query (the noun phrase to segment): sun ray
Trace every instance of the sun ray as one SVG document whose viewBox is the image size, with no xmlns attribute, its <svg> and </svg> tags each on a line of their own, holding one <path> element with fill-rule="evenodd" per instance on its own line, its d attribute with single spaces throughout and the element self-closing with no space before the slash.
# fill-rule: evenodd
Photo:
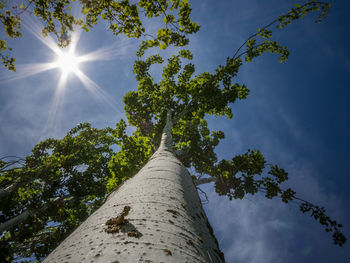
<svg viewBox="0 0 350 263">
<path fill-rule="evenodd" d="M 113 60 L 121 57 L 128 54 L 128 48 L 132 46 L 131 44 L 127 43 L 123 43 L 119 45 L 117 45 L 113 44 L 107 47 L 101 48 L 95 51 L 80 56 L 80 58 L 82 62 L 93 61 L 102 61 Z M 127 41 L 122 41 L 125 42 Z"/>
<path fill-rule="evenodd" d="M 86 90 L 96 99 L 101 103 L 109 107 L 118 114 L 121 114 L 121 111 L 117 109 L 115 100 L 104 90 L 96 83 L 87 76 L 83 71 L 79 69 L 79 65 L 85 62 L 104 61 L 113 60 L 128 55 L 133 46 L 128 39 L 122 39 L 118 44 L 114 43 L 106 47 L 101 48 L 86 54 L 77 54 L 78 46 L 82 31 L 78 29 L 72 32 L 67 32 L 61 37 L 65 37 L 68 41 L 68 47 L 64 48 L 59 47 L 53 37 L 49 36 L 44 37 L 41 33 L 42 23 L 28 15 L 24 14 L 22 18 L 22 24 L 25 29 L 51 50 L 56 57 L 56 60 L 46 63 L 17 64 L 17 73 L 0 75 L 0 82 L 17 80 L 32 76 L 47 71 L 56 69 L 62 71 L 56 87 L 48 113 L 48 117 L 42 136 L 54 136 L 58 127 L 58 114 L 64 98 L 65 91 L 69 83 L 69 78 L 74 76 L 78 77 Z"/>
<path fill-rule="evenodd" d="M 28 64 L 21 64 L 16 66 L 17 72 L 6 72 L 6 74 L 1 74 L 0 77 L 0 81 L 3 82 L 7 82 L 16 80 L 21 79 L 35 75 L 55 68 L 55 64 L 54 66 L 53 63 L 32 63 Z"/>
<path fill-rule="evenodd" d="M 39 40 L 49 48 L 56 54 L 60 49 L 54 39 L 49 35 L 45 37 L 41 34 L 41 30 L 43 27 L 42 23 L 41 23 L 36 19 L 32 18 L 30 14 L 24 13 L 22 19 L 22 24 L 26 29 L 27 30 Z"/>
<path fill-rule="evenodd" d="M 86 75 L 81 71 L 79 70 L 76 74 L 79 79 L 80 79 L 87 91 L 89 91 L 94 97 L 98 99 L 102 102 L 107 103 L 116 113 L 120 113 L 122 112 L 115 107 L 116 103 L 107 92 L 103 90 L 100 86 L 93 81 Z"/>
<path fill-rule="evenodd" d="M 76 50 L 77 45 L 79 41 L 81 35 L 81 31 L 79 28 L 77 29 L 71 33 L 71 42 L 69 46 L 70 51 L 74 54 Z"/>
<path fill-rule="evenodd" d="M 51 105 L 50 111 L 49 113 L 50 117 L 53 117 L 56 115 L 57 111 L 63 100 L 64 95 L 66 87 L 66 83 L 68 78 L 68 75 L 66 74 L 62 74 L 57 85 L 57 87 L 54 94 L 53 101 Z M 51 118 L 53 119 L 55 118 Z"/>
<path fill-rule="evenodd" d="M 49 133 L 54 133 L 57 129 L 57 113 L 63 101 L 67 81 L 68 77 L 68 74 L 61 74 L 59 81 L 55 90 L 55 91 L 50 108 L 48 115 L 48 118 L 42 134 L 41 137 L 46 137 L 55 134 L 51 134 Z"/>
</svg>

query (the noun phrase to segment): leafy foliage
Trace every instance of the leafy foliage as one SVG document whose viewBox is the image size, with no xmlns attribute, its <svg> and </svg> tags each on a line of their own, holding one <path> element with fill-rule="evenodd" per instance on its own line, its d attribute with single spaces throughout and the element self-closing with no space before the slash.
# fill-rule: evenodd
<svg viewBox="0 0 350 263">
<path fill-rule="evenodd" d="M 14 14 L 10 9 L 6 9 L 7 1 L 5 2 L 1 1 L 3 2 L 0 2 L 0 21 L 2 24 L 4 28 L 4 30 L 7 36 L 11 38 L 16 38 L 21 37 L 21 33 L 20 30 L 21 28 L 19 15 L 18 14 Z M 15 59 L 8 56 L 10 55 L 5 52 L 12 50 L 6 45 L 6 40 L 2 39 L 0 39 L 0 53 L 1 61 L 5 67 L 6 67 L 10 70 L 11 70 L 15 71 L 15 67 L 14 65 Z"/>
<path fill-rule="evenodd" d="M 285 203 L 293 202 L 298 204 L 302 213 L 311 212 L 312 217 L 325 227 L 326 232 L 333 232 L 333 243 L 341 246 L 346 242 L 346 238 L 339 229 L 342 225 L 331 219 L 326 213 L 325 209 L 304 200 L 296 196 L 296 192 L 289 188 L 282 191 L 280 184 L 288 180 L 288 173 L 277 165 L 268 165 L 269 171 L 264 174 L 266 166 L 266 162 L 262 154 L 256 150 L 251 151 L 249 149 L 247 153 L 235 156 L 231 161 L 223 160 L 216 165 L 211 175 L 216 177 L 215 184 L 216 192 L 220 195 L 224 195 L 228 196 L 230 200 L 235 199 L 243 199 L 246 194 L 255 194 L 259 192 L 264 193 L 266 198 L 271 199 L 275 197 L 279 197 Z"/>
<path fill-rule="evenodd" d="M 286 47 L 279 44 L 278 42 L 269 40 L 273 37 L 273 32 L 271 28 L 275 26 L 276 29 L 280 29 L 284 28 L 289 25 L 296 20 L 300 19 L 310 13 L 314 12 L 318 12 L 315 22 L 320 23 L 324 19 L 325 19 L 330 9 L 330 4 L 326 2 L 322 2 L 318 1 L 310 0 L 303 5 L 295 4 L 295 8 L 291 8 L 286 14 L 283 14 L 265 26 L 261 28 L 259 28 L 257 32 L 248 37 L 246 41 L 237 49 L 233 57 L 234 58 L 238 58 L 245 55 L 245 61 L 250 62 L 255 58 L 268 51 L 272 53 L 280 54 L 279 61 L 281 62 L 286 61 L 289 55 L 289 51 Z M 241 49 L 246 46 L 246 51 L 242 52 Z"/>
<path fill-rule="evenodd" d="M 86 31 L 95 26 L 101 18 L 109 24 L 109 30 L 115 35 L 123 34 L 131 38 L 147 37 L 152 39 L 143 41 L 138 52 L 139 57 L 143 55 L 146 49 L 153 47 L 157 47 L 164 49 L 169 46 L 174 45 L 178 47 L 186 45 L 189 41 L 187 35 L 197 32 L 200 26 L 190 19 L 191 9 L 190 5 L 187 0 L 140 0 L 132 3 L 128 0 L 110 0 L 104 1 L 82 0 L 77 1 L 73 0 L 27 0 L 19 6 L 13 5 L 7 1 L 0 1 L 0 22 L 3 26 L 7 36 L 11 38 L 21 37 L 21 17 L 25 12 L 30 13 L 39 18 L 43 23 L 42 35 L 45 36 L 52 34 L 56 37 L 60 47 L 64 47 L 68 45 L 69 41 L 62 37 L 68 31 L 73 31 L 78 26 Z M 3 65 L 9 69 L 15 71 L 15 59 L 9 56 L 5 51 L 12 51 L 7 46 L 7 39 L 0 39 L 0 54 Z M 164 24 L 155 32 L 148 32 L 144 26 L 144 20 L 161 17 Z M 73 9 L 78 8 L 78 4 L 73 8 L 73 2 L 79 2 L 79 6 L 81 10 L 82 18 L 76 18 L 73 14 Z"/>
<path fill-rule="evenodd" d="M 109 163 L 109 167 L 112 176 L 108 179 L 107 188 L 108 192 L 111 192 L 113 190 L 124 181 L 137 173 L 146 163 L 154 152 L 154 149 L 151 142 L 149 137 L 142 136 L 139 131 L 134 132 L 131 136 L 126 135 L 125 129 L 127 126 L 124 120 L 120 120 L 115 131 L 114 135 L 121 150 L 113 155 Z"/>
<path fill-rule="evenodd" d="M 93 128 L 87 122 L 74 128 L 62 139 L 47 139 L 34 147 L 31 155 L 27 156 L 21 166 L 12 166 L 5 168 L 6 161 L 2 161 L 0 184 L 2 189 L 10 188 L 0 200 L 0 223 L 2 224 L 13 218 L 19 217 L 26 212 L 31 215 L 19 223 L 7 229 L 1 237 L 1 262 L 11 261 L 14 255 L 26 257 L 34 254 L 39 259 L 44 257 L 54 248 L 97 208 L 102 204 L 107 194 L 106 187 L 108 179 L 111 177 L 108 166 L 113 152 L 111 146 L 116 143 L 115 139 L 112 135 L 113 131 L 110 127 L 101 130 Z"/>
<path fill-rule="evenodd" d="M 338 229 L 342 227 L 342 224 L 338 224 L 335 220 L 333 220 L 328 216 L 326 215 L 326 211 L 324 207 L 320 207 L 304 200 L 297 199 L 301 201 L 300 208 L 301 212 L 305 213 L 310 212 L 311 212 L 311 218 L 312 216 L 315 220 L 319 221 L 320 224 L 325 226 L 325 231 L 328 232 L 334 232 L 333 235 L 333 240 L 334 244 L 341 246 L 345 243 L 347 239 L 344 235 L 344 234 Z"/>
</svg>

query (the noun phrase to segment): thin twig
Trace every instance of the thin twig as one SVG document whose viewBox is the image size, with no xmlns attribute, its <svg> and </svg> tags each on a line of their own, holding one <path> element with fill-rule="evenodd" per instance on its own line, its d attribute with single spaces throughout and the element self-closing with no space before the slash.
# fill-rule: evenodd
<svg viewBox="0 0 350 263">
<path fill-rule="evenodd" d="M 202 201 L 203 204 L 208 204 L 209 202 L 208 196 L 207 196 L 206 192 L 201 189 L 198 187 L 195 188 L 198 190 L 204 195 L 205 199 L 205 203 Z"/>
<path fill-rule="evenodd" d="M 233 59 L 235 59 L 236 56 L 243 46 L 245 46 L 249 40 L 250 40 L 259 34 L 261 32 L 257 32 L 248 37 L 244 43 L 237 49 L 232 58 Z M 263 30 L 268 28 L 280 20 L 280 19 L 285 17 L 291 13 L 291 9 L 287 14 L 283 15 L 276 19 L 271 22 L 262 28 L 260 31 L 264 31 Z M 307 3 L 305 3 L 305 4 L 295 9 L 295 10 L 299 10 L 307 6 Z M 245 53 L 241 53 L 237 58 L 238 58 Z M 319 3 L 321 2 L 317 2 L 315 3 Z"/>
</svg>

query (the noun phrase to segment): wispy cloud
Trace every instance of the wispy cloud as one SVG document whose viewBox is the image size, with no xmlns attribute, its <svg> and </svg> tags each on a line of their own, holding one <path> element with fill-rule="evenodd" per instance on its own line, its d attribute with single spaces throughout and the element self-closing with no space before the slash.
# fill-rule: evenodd
<svg viewBox="0 0 350 263">
<path fill-rule="evenodd" d="M 318 222 L 301 213 L 296 205 L 287 205 L 278 200 L 268 200 L 263 196 L 249 197 L 243 200 L 237 200 L 229 201 L 227 197 L 219 197 L 213 190 L 213 186 L 207 185 L 205 189 L 209 196 L 210 204 L 204 206 L 215 231 L 217 238 L 228 262 L 260 263 L 277 262 L 310 262 L 311 251 L 313 256 L 312 262 L 329 262 L 327 258 L 318 258 L 314 250 L 322 247 L 334 252 L 340 251 L 338 247 L 332 247 L 331 235 L 325 232 Z M 288 185 L 297 190 L 302 197 L 328 208 L 329 215 L 341 222 L 348 222 L 350 218 L 350 213 L 342 208 L 349 206 L 350 202 L 334 194 L 329 194 L 320 184 L 316 170 L 312 165 L 300 164 L 288 167 L 290 172 L 293 176 Z"/>
</svg>

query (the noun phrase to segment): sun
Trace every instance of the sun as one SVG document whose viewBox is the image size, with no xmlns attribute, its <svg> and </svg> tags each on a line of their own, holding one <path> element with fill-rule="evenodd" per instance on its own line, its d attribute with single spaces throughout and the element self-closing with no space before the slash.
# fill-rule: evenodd
<svg viewBox="0 0 350 263">
<path fill-rule="evenodd" d="M 57 59 L 54 63 L 54 67 L 55 67 L 61 70 L 62 74 L 67 75 L 71 73 L 78 74 L 80 70 L 79 69 L 79 65 L 81 61 L 79 57 L 75 55 L 73 50 L 71 49 L 68 51 L 63 51 L 59 50 L 59 52 L 56 52 Z"/>
<path fill-rule="evenodd" d="M 17 75 L 11 75 L 7 74 L 5 79 L 0 73 L 0 84 L 4 81 L 10 81 L 24 78 L 42 73 L 47 71 L 56 70 L 60 72 L 48 114 L 48 120 L 44 130 L 53 129 L 56 127 L 56 114 L 64 99 L 64 95 L 67 87 L 74 88 L 73 83 L 68 84 L 69 77 L 73 75 L 83 84 L 82 86 L 100 103 L 109 107 L 119 114 L 121 113 L 116 106 L 117 104 L 114 99 L 78 67 L 87 62 L 104 61 L 118 59 L 123 53 L 123 48 L 126 44 L 117 45 L 113 44 L 109 46 L 103 47 L 87 53 L 76 52 L 78 43 L 80 38 L 81 30 L 69 32 L 64 32 L 60 38 L 68 44 L 64 48 L 57 45 L 57 41 L 49 35 L 45 37 L 41 34 L 42 24 L 28 16 L 23 16 L 23 26 L 47 47 L 51 50 L 52 56 L 49 57 L 53 60 L 45 62 L 40 62 L 24 64 L 17 64 Z M 78 85 L 76 81 L 74 85 Z"/>
</svg>

